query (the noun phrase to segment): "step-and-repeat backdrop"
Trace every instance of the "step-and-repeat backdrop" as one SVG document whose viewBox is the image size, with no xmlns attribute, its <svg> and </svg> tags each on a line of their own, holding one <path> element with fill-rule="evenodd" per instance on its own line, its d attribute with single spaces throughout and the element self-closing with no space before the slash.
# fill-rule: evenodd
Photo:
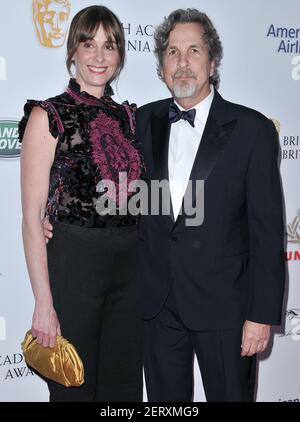
<svg viewBox="0 0 300 422">
<path fill-rule="evenodd" d="M 180 7 L 196 7 L 209 15 L 217 28 L 224 46 L 224 58 L 222 63 L 220 93 L 227 99 L 257 109 L 275 121 L 281 145 L 281 170 L 285 202 L 287 241 L 286 246 L 287 274 L 286 311 L 283 330 L 274 333 L 272 354 L 266 354 L 260 361 L 257 401 L 300 401 L 300 368 L 299 364 L 300 340 L 300 198 L 299 194 L 300 158 L 300 23 L 300 0 L 225 0 L 153 0 L 149 1 L 131 0 L 103 0 L 101 4 L 108 6 L 121 18 L 126 36 L 127 61 L 125 70 L 115 88 L 117 100 L 127 99 L 140 105 L 169 95 L 162 82 L 158 79 L 153 51 L 153 32 L 156 25 L 173 10 Z M 62 92 L 67 84 L 68 76 L 64 63 L 65 59 L 66 36 L 71 19 L 80 9 L 99 2 L 92 0 L 12 0 L 0 2 L 0 179 L 0 401 L 48 401 L 47 385 L 26 366 L 20 348 L 20 343 L 31 323 L 33 299 L 24 259 L 21 235 L 20 173 L 19 164 L 18 122 L 22 115 L 23 105 L 27 98 L 44 99 Z M 195 364 L 195 401 L 205 401 L 199 370 Z"/>
</svg>

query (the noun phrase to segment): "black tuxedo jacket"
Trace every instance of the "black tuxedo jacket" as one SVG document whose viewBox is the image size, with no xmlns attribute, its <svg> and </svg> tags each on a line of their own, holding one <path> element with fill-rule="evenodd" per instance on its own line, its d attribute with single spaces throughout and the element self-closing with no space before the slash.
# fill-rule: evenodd
<svg viewBox="0 0 300 422">
<path fill-rule="evenodd" d="M 285 275 L 283 244 L 283 225 L 281 187 L 277 162 L 278 158 L 278 139 L 273 123 L 260 113 L 245 107 L 227 102 L 216 91 L 191 173 L 190 180 L 204 180 L 204 222 L 195 227 L 185 225 L 186 217 L 184 213 L 174 221 L 172 215 L 145 215 L 141 217 L 139 239 L 141 314 L 144 319 L 151 319 L 159 313 L 173 283 L 180 315 L 187 327 L 197 330 L 226 329 L 239 327 L 246 319 L 261 323 L 280 324 Z M 170 130 L 168 115 L 171 98 L 147 104 L 137 111 L 137 138 L 142 141 L 148 184 L 153 180 L 168 179 L 168 149 Z"/>
</svg>

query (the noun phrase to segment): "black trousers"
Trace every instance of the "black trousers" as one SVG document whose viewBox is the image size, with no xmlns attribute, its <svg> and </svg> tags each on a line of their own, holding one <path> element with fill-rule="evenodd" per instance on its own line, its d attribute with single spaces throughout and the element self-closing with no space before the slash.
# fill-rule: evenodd
<svg viewBox="0 0 300 422">
<path fill-rule="evenodd" d="M 178 315 L 174 290 L 172 290 L 161 312 L 153 319 L 144 322 L 144 362 L 145 378 L 148 398 L 149 402 L 192 402 L 193 394 L 194 351 L 196 354 L 200 369 L 204 389 L 207 401 L 212 402 L 244 402 L 253 401 L 255 374 L 255 357 L 241 357 L 242 328 L 216 331 L 192 331 L 185 326 Z"/>
<path fill-rule="evenodd" d="M 49 381 L 50 401 L 82 401 L 86 402 L 99 401 L 142 401 L 143 394 L 142 377 L 142 323 L 137 310 L 136 286 L 137 248 L 138 243 L 136 227 L 110 229 L 84 228 L 57 222 L 54 226 L 54 235 L 48 246 L 48 262 L 50 281 L 54 304 L 60 323 L 62 333 L 77 349 L 83 361 L 85 372 L 85 383 L 80 387 L 68 387 Z"/>
</svg>

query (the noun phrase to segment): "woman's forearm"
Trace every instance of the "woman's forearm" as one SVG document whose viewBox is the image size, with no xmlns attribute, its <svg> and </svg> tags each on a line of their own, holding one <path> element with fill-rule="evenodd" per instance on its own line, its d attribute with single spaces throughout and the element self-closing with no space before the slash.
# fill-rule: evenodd
<svg viewBox="0 0 300 422">
<path fill-rule="evenodd" d="M 46 245 L 42 227 L 42 222 L 38 218 L 34 219 L 27 219 L 24 216 L 22 224 L 22 230 L 25 254 L 31 284 L 36 303 L 42 303 L 46 305 L 52 305 L 52 297 L 49 280 L 47 257 Z"/>
</svg>

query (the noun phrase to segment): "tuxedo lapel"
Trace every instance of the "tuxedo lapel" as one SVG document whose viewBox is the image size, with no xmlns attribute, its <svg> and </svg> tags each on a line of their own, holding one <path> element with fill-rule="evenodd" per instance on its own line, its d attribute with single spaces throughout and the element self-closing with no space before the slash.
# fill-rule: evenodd
<svg viewBox="0 0 300 422">
<path fill-rule="evenodd" d="M 170 135 L 170 130 L 171 126 L 169 120 L 169 105 L 172 99 L 168 99 L 163 104 L 160 110 L 155 110 L 151 116 L 151 129 L 152 145 L 153 161 L 154 173 L 152 179 L 160 181 L 162 180 L 169 181 L 168 162 L 169 141 Z M 174 219 L 170 194 L 169 186 L 167 183 L 165 195 L 162 196 L 163 206 L 166 209 L 170 209 L 170 216 L 174 223 Z"/>
<path fill-rule="evenodd" d="M 191 170 L 190 179 L 193 184 L 198 180 L 204 181 L 204 185 L 216 165 L 219 155 L 229 139 L 236 124 L 236 119 L 229 119 L 222 122 L 223 118 L 221 108 L 223 100 L 219 94 L 215 91 L 215 97 L 212 104 L 197 153 Z M 192 200 L 192 204 L 187 204 L 187 209 L 185 210 L 189 213 L 190 209 L 196 205 L 196 196 L 195 189 L 193 189 Z M 176 222 L 176 226 L 184 216 L 184 209 L 182 209 Z"/>
<path fill-rule="evenodd" d="M 197 180 L 201 180 L 205 183 L 216 165 L 219 156 L 221 152 L 230 138 L 237 121 L 234 114 L 228 113 L 229 107 L 227 102 L 223 100 L 217 91 L 215 91 L 214 97 L 198 150 L 194 162 L 189 179 L 194 183 Z M 169 180 L 168 167 L 168 158 L 170 131 L 171 126 L 169 122 L 169 106 L 172 99 L 168 99 L 161 104 L 159 108 L 152 111 L 151 118 L 151 130 L 153 163 L 153 168 L 154 172 L 151 176 L 151 180 Z M 192 203 L 187 205 L 186 213 L 182 209 L 175 223 L 172 208 L 172 203 L 170 204 L 171 208 L 171 212 L 170 216 L 176 227 L 185 215 L 191 215 L 191 208 L 195 207 L 196 201 L 196 190 L 193 188 Z M 166 205 L 170 198 L 163 194 L 164 205 Z M 169 188 L 167 193 L 170 195 Z"/>
<path fill-rule="evenodd" d="M 213 116 L 209 115 L 197 153 L 195 158 L 190 177 L 191 180 L 201 180 L 206 181 L 211 173 L 217 161 L 219 155 L 229 139 L 236 123 L 236 119 L 224 125 L 219 126 Z"/>
<path fill-rule="evenodd" d="M 158 180 L 164 179 L 168 179 L 168 153 L 170 130 L 170 124 L 168 118 L 168 107 L 165 111 L 159 114 L 151 114 L 151 130 L 152 142 L 153 160 L 155 172 L 155 178 Z"/>
</svg>

